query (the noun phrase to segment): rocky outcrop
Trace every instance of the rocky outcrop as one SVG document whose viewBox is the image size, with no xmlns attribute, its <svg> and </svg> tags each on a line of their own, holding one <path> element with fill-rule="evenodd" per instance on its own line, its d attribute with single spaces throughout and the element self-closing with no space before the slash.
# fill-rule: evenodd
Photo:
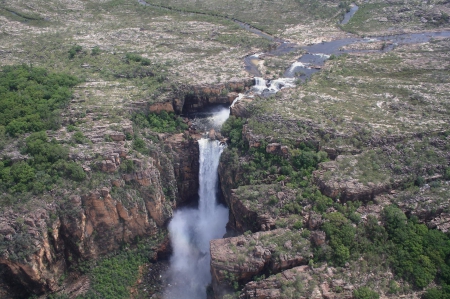
<svg viewBox="0 0 450 299">
<path fill-rule="evenodd" d="M 387 192 L 400 183 L 401 182 L 392 183 L 388 181 L 386 182 L 374 183 L 370 182 L 366 184 L 361 183 L 358 179 L 336 180 L 328 178 L 325 172 L 334 172 L 338 167 L 338 163 L 335 161 L 320 163 L 320 170 L 314 171 L 313 175 L 315 183 L 323 194 L 334 199 L 338 199 L 342 201 L 354 201 L 358 200 L 364 202 L 372 201 L 376 195 Z"/>
<path fill-rule="evenodd" d="M 160 113 L 163 111 L 165 111 L 169 113 L 172 112 L 174 112 L 173 103 L 169 102 L 164 102 L 162 103 L 155 103 L 150 105 L 148 111 L 152 113 Z"/>
<path fill-rule="evenodd" d="M 216 298 L 220 298 L 225 293 L 230 290 L 230 288 L 235 282 L 241 284 L 246 283 L 254 278 L 254 276 L 270 273 L 274 274 L 286 269 L 298 266 L 303 264 L 307 264 L 312 255 L 310 248 L 310 242 L 306 239 L 302 238 L 299 231 L 291 231 L 287 229 L 280 229 L 267 232 L 260 232 L 250 235 L 244 235 L 232 238 L 213 240 L 210 242 L 211 254 L 211 262 L 212 284 Z"/>
<path fill-rule="evenodd" d="M 354 289 L 354 286 L 344 280 L 334 278 L 334 268 L 324 266 L 320 268 L 316 269 L 303 265 L 281 272 L 280 275 L 272 276 L 267 279 L 259 281 L 252 281 L 245 285 L 239 296 L 239 299 L 262 299 L 269 298 L 273 299 L 282 298 L 293 298 L 304 299 L 309 298 L 322 299 L 353 298 L 352 290 Z"/>
<path fill-rule="evenodd" d="M 230 114 L 234 116 L 239 117 L 245 118 L 250 117 L 251 113 L 250 112 L 247 108 L 247 104 L 254 100 L 252 99 L 254 98 L 246 98 L 244 97 L 238 101 L 232 106 L 230 108 Z"/>
<path fill-rule="evenodd" d="M 278 155 L 287 158 L 289 157 L 289 148 L 278 143 L 271 143 L 266 146 L 266 153 L 267 153 Z"/>
<path fill-rule="evenodd" d="M 185 113 L 196 112 L 209 105 L 214 104 L 231 104 L 236 97 L 236 93 L 244 91 L 253 85 L 253 79 L 249 79 L 243 81 L 229 82 L 211 85 L 207 85 L 187 86 L 180 88 L 177 94 L 174 98 L 173 105 L 175 112 L 180 113 Z"/>
</svg>

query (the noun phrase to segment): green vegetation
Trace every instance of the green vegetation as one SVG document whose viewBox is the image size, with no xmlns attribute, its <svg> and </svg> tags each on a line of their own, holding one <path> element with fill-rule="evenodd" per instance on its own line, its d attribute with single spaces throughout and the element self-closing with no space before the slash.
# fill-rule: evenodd
<svg viewBox="0 0 450 299">
<path fill-rule="evenodd" d="M 225 136 L 229 137 L 230 141 L 230 147 L 233 148 L 238 148 L 243 149 L 245 146 L 242 136 L 242 132 L 243 126 L 245 122 L 245 119 L 237 117 L 231 115 L 222 126 L 221 131 L 221 133 Z"/>
<path fill-rule="evenodd" d="M 14 66 L 5 66 L 0 74 L 0 133 L 3 137 L 4 142 L 16 143 L 22 155 L 26 155 L 23 159 L 13 160 L 9 153 L 5 153 L 0 162 L 0 193 L 8 194 L 0 201 L 0 206 L 11 205 L 30 198 L 31 194 L 40 194 L 68 181 L 80 182 L 84 180 L 86 176 L 83 170 L 76 162 L 70 161 L 68 148 L 54 139 L 50 140 L 44 130 L 57 129 L 60 125 L 61 109 L 65 108 L 72 96 L 72 87 L 80 82 L 77 78 L 64 74 L 51 73 L 44 69 L 25 65 L 18 65 Z M 80 143 L 85 139 L 81 132 L 75 132 L 74 137 L 76 142 Z M 21 134 L 34 132 L 26 138 Z M 5 134 L 9 135 L 8 140 Z"/>
<path fill-rule="evenodd" d="M 13 163 L 10 159 L 5 159 L 0 162 L 0 191 L 12 194 L 16 193 L 31 192 L 38 194 L 46 190 L 52 189 L 54 185 L 64 179 L 68 179 L 76 181 L 80 181 L 84 180 L 86 176 L 82 168 L 76 163 L 68 160 L 68 149 L 59 144 L 54 140 L 49 141 L 45 132 L 38 132 L 30 135 L 26 140 L 24 149 L 24 153 L 29 154 L 30 158 L 28 160 Z"/>
<path fill-rule="evenodd" d="M 92 284 L 92 288 L 90 292 L 83 297 L 87 299 L 101 298 L 105 299 L 110 298 L 129 298 L 130 294 L 130 287 L 137 280 L 139 273 L 139 267 L 148 261 L 147 257 L 139 255 L 133 252 L 121 252 L 119 255 L 109 258 L 104 259 L 98 263 L 98 266 L 93 269 L 91 275 L 93 279 Z"/>
<path fill-rule="evenodd" d="M 246 22 L 259 29 L 261 29 L 269 33 L 276 34 L 278 29 L 285 29 L 286 26 L 298 24 L 298 17 L 307 20 L 319 20 L 323 22 L 328 21 L 332 22 L 336 19 L 336 14 L 341 9 L 336 5 L 329 6 L 326 2 L 311 0 L 291 0 L 283 2 L 283 5 L 269 1 L 256 1 L 248 3 L 236 0 L 221 1 L 215 0 L 207 0 L 184 2 L 182 3 L 175 0 L 164 1 L 160 0 L 149 0 L 146 2 L 168 8 L 178 11 L 205 14 L 222 18 L 225 17 L 235 19 Z M 273 15 L 283 15 L 283 18 L 274 18 Z"/>
<path fill-rule="evenodd" d="M 43 130 L 56 129 L 60 126 L 60 113 L 59 109 L 64 108 L 68 103 L 72 96 L 71 88 L 80 82 L 73 76 L 62 74 L 51 73 L 43 69 L 25 65 L 17 66 L 5 66 L 0 74 L 0 130 L 3 126 L 6 132 L 12 136 L 17 136 L 26 132 L 35 132 Z"/>
<path fill-rule="evenodd" d="M 163 240 L 163 234 L 138 242 L 137 246 L 133 249 L 125 248 L 119 252 L 111 256 L 103 258 L 93 262 L 82 262 L 77 266 L 76 270 L 89 275 L 91 279 L 91 288 L 86 294 L 76 298 L 83 299 L 110 299 L 130 298 L 131 287 L 134 285 L 141 274 L 141 267 L 151 262 L 151 257 L 154 253 L 154 246 Z"/>
<path fill-rule="evenodd" d="M 69 51 L 69 59 L 70 59 L 74 58 L 76 54 L 80 53 L 82 51 L 82 47 L 79 45 L 74 45 Z"/>
<path fill-rule="evenodd" d="M 278 181 L 284 180 L 288 182 L 290 187 L 307 187 L 308 181 L 303 178 L 311 178 L 312 171 L 316 169 L 318 164 L 327 160 L 327 154 L 321 151 L 317 151 L 313 146 L 307 143 L 301 143 L 297 149 L 290 150 L 289 157 L 281 155 L 281 153 L 268 153 L 266 150 L 267 142 L 263 141 L 259 146 L 250 148 L 246 153 L 250 159 L 241 165 L 244 174 L 243 181 L 239 185 L 254 184 L 263 181 L 270 175 L 276 174 Z M 223 135 L 230 138 L 230 148 L 238 148 L 242 150 L 246 147 L 242 137 L 242 127 L 245 121 L 231 116 L 223 126 L 222 131 Z"/>
<path fill-rule="evenodd" d="M 388 206 L 384 209 L 383 216 L 384 226 L 378 225 L 375 218 L 369 217 L 367 223 L 359 223 L 355 228 L 344 214 L 348 215 L 349 210 L 344 213 L 336 212 L 325 215 L 327 221 L 322 225 L 322 229 L 326 232 L 329 245 L 316 248 L 315 260 L 331 261 L 341 266 L 346 262 L 361 256 L 368 261 L 379 261 L 375 256 L 386 256 L 389 265 L 397 276 L 404 279 L 419 289 L 426 288 L 434 279 L 446 286 L 450 281 L 450 259 L 450 240 L 447 235 L 437 230 L 429 229 L 424 225 L 417 222 L 417 217 L 408 219 L 401 210 L 393 206 Z M 356 298 L 372 298 L 368 289 L 364 289 L 359 292 L 360 296 Z"/>
<path fill-rule="evenodd" d="M 149 128 L 152 132 L 167 133 L 174 133 L 181 132 L 185 131 L 188 127 L 186 123 L 184 123 L 182 118 L 171 113 L 167 113 L 165 110 L 160 113 L 152 113 L 145 115 L 142 113 L 138 113 L 133 116 L 133 120 L 136 125 L 141 128 Z"/>
<path fill-rule="evenodd" d="M 376 292 L 372 290 L 367 287 L 361 287 L 356 290 L 355 290 L 353 294 L 356 299 L 377 299 L 379 298 L 379 294 Z"/>
<path fill-rule="evenodd" d="M 148 59 L 136 54 L 131 53 L 127 53 L 125 57 L 126 57 L 127 61 L 129 62 L 134 61 L 132 62 L 137 62 L 144 66 L 147 66 L 151 64 L 151 61 Z"/>
</svg>

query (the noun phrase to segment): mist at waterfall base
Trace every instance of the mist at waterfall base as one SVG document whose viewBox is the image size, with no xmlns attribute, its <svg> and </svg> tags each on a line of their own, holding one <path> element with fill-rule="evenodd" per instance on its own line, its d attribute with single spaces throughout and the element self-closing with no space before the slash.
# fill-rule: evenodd
<svg viewBox="0 0 450 299">
<path fill-rule="evenodd" d="M 228 220 L 228 209 L 217 203 L 218 181 L 217 169 L 223 148 L 217 140 L 202 139 L 198 141 L 200 152 L 199 193 L 199 204 L 198 209 L 187 208 L 176 211 L 172 220 L 169 225 L 169 229 L 173 251 L 170 261 L 170 267 L 167 274 L 169 285 L 165 293 L 165 299 L 181 298 L 188 299 L 201 299 L 206 298 L 206 287 L 211 282 L 210 265 L 210 240 L 220 238 L 226 233 L 226 224 Z"/>
</svg>

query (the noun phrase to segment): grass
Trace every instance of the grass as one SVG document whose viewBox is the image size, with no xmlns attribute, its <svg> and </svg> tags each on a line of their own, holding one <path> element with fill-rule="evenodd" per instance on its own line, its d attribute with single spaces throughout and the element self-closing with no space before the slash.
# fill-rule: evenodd
<svg viewBox="0 0 450 299">
<path fill-rule="evenodd" d="M 420 30 L 430 30 L 442 27 L 448 26 L 448 21 L 445 21 L 445 10 L 446 12 L 445 2 L 441 1 L 436 1 L 434 7 L 430 7 L 423 3 L 417 2 L 416 3 L 392 2 L 388 4 L 382 1 L 375 0 L 375 1 L 366 2 L 359 5 L 359 9 L 347 24 L 340 26 L 344 30 L 361 35 L 372 35 L 381 33 L 386 34 L 393 34 L 404 31 L 405 29 Z M 443 12 L 444 14 L 443 20 L 440 19 Z M 422 22 L 423 17 L 427 22 Z"/>
<path fill-rule="evenodd" d="M 235 18 L 239 20 L 250 24 L 255 27 L 272 34 L 276 34 L 287 26 L 298 24 L 299 17 L 305 20 L 314 20 L 329 21 L 333 20 L 340 9 L 336 6 L 321 1 L 301 0 L 293 0 L 285 1 L 281 4 L 268 1 L 245 2 L 233 0 L 221 1 L 214 0 L 186 1 L 172 0 L 168 1 L 152 0 L 147 3 L 185 10 L 192 12 L 196 12 Z M 281 18 L 273 18 L 274 14 L 284 16 Z"/>
</svg>

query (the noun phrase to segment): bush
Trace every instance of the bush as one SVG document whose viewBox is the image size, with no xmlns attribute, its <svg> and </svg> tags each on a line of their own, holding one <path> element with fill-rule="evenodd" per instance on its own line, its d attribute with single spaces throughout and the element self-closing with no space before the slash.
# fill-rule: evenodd
<svg viewBox="0 0 450 299">
<path fill-rule="evenodd" d="M 24 152 L 28 154 L 30 158 L 26 161 L 13 162 L 6 159 L 0 162 L 0 192 L 17 193 L 22 193 L 32 191 L 35 195 L 51 189 L 55 183 L 59 182 L 64 177 L 71 180 L 78 181 L 82 181 L 87 177 L 81 166 L 74 162 L 68 160 L 68 149 L 59 144 L 54 140 L 48 141 L 48 135 L 44 132 L 38 132 L 30 135 L 25 141 L 25 145 Z M 2 205 L 7 202 L 6 200 Z"/>
<path fill-rule="evenodd" d="M 95 56 L 100 54 L 100 52 L 101 52 L 99 47 L 97 46 L 96 46 L 92 49 L 91 54 L 93 56 Z"/>
<path fill-rule="evenodd" d="M 221 132 L 224 136 L 229 137 L 230 145 L 230 147 L 239 148 L 244 148 L 244 143 L 242 135 L 243 126 L 245 122 L 245 120 L 234 116 L 230 116 L 224 124 L 222 125 Z"/>
<path fill-rule="evenodd" d="M 62 108 L 68 103 L 72 96 L 71 88 L 80 82 L 78 79 L 70 75 L 49 73 L 45 69 L 32 67 L 25 65 L 18 66 L 5 66 L 0 74 L 0 126 L 4 126 L 6 131 L 9 135 L 14 136 L 24 133 L 58 128 L 60 122 L 58 109 Z"/>
<path fill-rule="evenodd" d="M 136 125 L 142 128 L 148 128 L 155 132 L 164 133 L 173 133 L 182 132 L 187 130 L 188 126 L 184 123 L 182 118 L 177 116 L 173 113 L 167 113 L 165 110 L 160 113 L 151 113 L 146 116 L 141 113 L 135 114 L 132 119 Z"/>
<path fill-rule="evenodd" d="M 419 187 L 421 187 L 425 184 L 425 180 L 422 176 L 418 176 L 415 181 L 415 185 Z"/>
<path fill-rule="evenodd" d="M 436 288 L 431 288 L 424 293 L 422 297 L 424 299 L 442 299 L 443 297 L 442 291 Z"/>
<path fill-rule="evenodd" d="M 87 139 L 81 131 L 78 131 L 73 134 L 73 138 L 74 142 L 79 143 L 77 144 L 82 144 L 86 142 L 87 140 Z"/>
<path fill-rule="evenodd" d="M 80 45 L 74 45 L 74 47 L 73 45 L 69 51 L 68 50 L 69 55 L 69 59 L 73 59 L 77 53 L 81 52 L 82 48 Z"/>
<path fill-rule="evenodd" d="M 444 175 L 444 179 L 449 180 L 450 180 L 450 167 L 447 167 L 445 170 Z"/>
<path fill-rule="evenodd" d="M 379 294 L 372 290 L 367 287 L 361 287 L 359 288 L 353 292 L 354 297 L 357 299 L 377 299 L 379 298 Z"/>
<path fill-rule="evenodd" d="M 148 59 L 138 55 L 137 54 L 127 53 L 126 56 L 127 61 L 129 62 L 133 61 L 134 62 L 139 62 L 141 65 L 146 66 L 150 65 L 151 63 L 152 62 Z"/>
</svg>

